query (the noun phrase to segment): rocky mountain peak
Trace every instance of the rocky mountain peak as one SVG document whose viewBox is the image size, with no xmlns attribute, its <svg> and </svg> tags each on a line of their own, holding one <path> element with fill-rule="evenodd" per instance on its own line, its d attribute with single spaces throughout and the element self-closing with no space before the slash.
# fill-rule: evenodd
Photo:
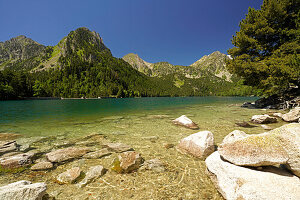
<svg viewBox="0 0 300 200">
<path fill-rule="evenodd" d="M 0 42 L 0 65 L 5 62 L 17 60 L 22 60 L 31 58 L 36 56 L 40 54 L 40 52 L 47 48 L 43 45 L 42 45 L 23 35 L 21 35 L 4 42 Z"/>
</svg>

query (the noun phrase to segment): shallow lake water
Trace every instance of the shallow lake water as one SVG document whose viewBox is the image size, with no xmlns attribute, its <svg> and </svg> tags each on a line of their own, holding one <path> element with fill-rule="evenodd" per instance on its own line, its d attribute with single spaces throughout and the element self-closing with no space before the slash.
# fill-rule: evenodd
<svg viewBox="0 0 300 200">
<path fill-rule="evenodd" d="M 175 148 L 165 149 L 164 144 L 177 144 L 179 140 L 198 131 L 209 130 L 214 134 L 215 144 L 220 144 L 225 136 L 233 130 L 242 130 L 249 134 L 266 132 L 259 126 L 252 128 L 237 127 L 234 122 L 249 121 L 252 115 L 273 112 L 269 110 L 247 109 L 240 107 L 243 102 L 256 100 L 256 98 L 244 97 L 180 97 L 176 98 L 142 98 L 120 99 L 78 100 L 52 100 L 10 101 L 0 102 L 0 133 L 13 133 L 20 134 L 20 137 L 29 137 L 44 136 L 52 139 L 41 142 L 37 148 L 46 148 L 51 146 L 49 150 L 61 147 L 65 144 L 76 145 L 85 140 L 85 136 L 95 134 L 100 135 L 99 145 L 93 144 L 97 147 L 106 142 L 121 142 L 129 145 L 142 155 L 145 160 L 158 158 L 166 165 L 167 171 L 159 173 L 151 171 L 139 171 L 129 174 L 118 174 L 110 170 L 113 161 L 117 154 L 99 159 L 80 159 L 57 166 L 54 170 L 43 172 L 33 172 L 28 169 L 20 173 L 2 173 L 0 177 L 0 186 L 20 180 L 28 180 L 34 182 L 44 181 L 48 186 L 47 192 L 58 199 L 223 199 L 217 191 L 206 172 L 205 161 L 181 154 Z M 102 165 L 108 170 L 105 175 L 81 189 L 76 188 L 76 184 L 70 185 L 59 185 L 55 180 L 56 176 L 67 169 L 77 166 L 85 171 L 91 166 Z M 200 130 L 192 130 L 172 124 L 172 120 L 184 114 L 200 126 Z M 280 122 L 269 125 L 273 128 L 281 126 L 284 122 Z"/>
</svg>

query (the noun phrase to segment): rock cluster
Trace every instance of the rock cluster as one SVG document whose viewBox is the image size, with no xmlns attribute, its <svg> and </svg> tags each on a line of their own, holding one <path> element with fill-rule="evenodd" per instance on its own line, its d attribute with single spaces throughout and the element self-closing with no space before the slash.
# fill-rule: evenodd
<svg viewBox="0 0 300 200">
<path fill-rule="evenodd" d="M 216 152 L 210 155 L 205 162 L 212 179 L 216 184 L 218 189 L 225 199 L 271 199 L 275 197 L 278 199 L 300 199 L 300 179 L 300 123 L 291 123 L 261 134 L 249 135 L 241 131 L 234 131 L 226 136 Z M 277 167 L 283 165 L 287 167 Z M 290 172 L 285 169 L 288 168 Z"/>
</svg>

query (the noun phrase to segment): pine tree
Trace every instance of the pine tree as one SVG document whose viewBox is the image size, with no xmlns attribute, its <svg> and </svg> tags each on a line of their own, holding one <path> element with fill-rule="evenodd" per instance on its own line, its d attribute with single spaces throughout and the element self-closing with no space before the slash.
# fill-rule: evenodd
<svg viewBox="0 0 300 200">
<path fill-rule="evenodd" d="M 282 92 L 291 86 L 300 87 L 300 11 L 300 0 L 264 0 L 260 10 L 256 10 L 253 8 L 249 8 L 246 18 L 241 21 L 239 25 L 240 29 L 233 38 L 232 42 L 235 47 L 227 51 L 234 58 L 227 63 L 228 69 L 232 72 L 244 78 L 247 85 L 255 86 L 263 90 L 266 95 L 276 94 Z"/>
</svg>

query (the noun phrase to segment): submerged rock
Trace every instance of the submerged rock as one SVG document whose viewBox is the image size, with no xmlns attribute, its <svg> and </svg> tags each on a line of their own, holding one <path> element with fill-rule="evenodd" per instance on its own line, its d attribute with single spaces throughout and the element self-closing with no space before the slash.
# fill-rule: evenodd
<svg viewBox="0 0 300 200">
<path fill-rule="evenodd" d="M 105 147 L 110 151 L 116 152 L 119 153 L 127 151 L 130 151 L 134 149 L 128 145 L 120 143 L 109 143 L 103 146 Z"/>
<path fill-rule="evenodd" d="M 198 125 L 196 124 L 190 119 L 184 115 L 183 115 L 178 118 L 174 120 L 173 121 L 174 124 L 183 126 L 187 128 L 189 128 L 195 130 L 199 129 Z"/>
<path fill-rule="evenodd" d="M 19 147 L 19 150 L 25 152 L 33 148 L 33 144 L 35 143 L 44 141 L 48 139 L 47 137 L 42 137 L 36 136 L 38 137 L 29 137 L 21 138 L 17 139 L 17 143 Z"/>
<path fill-rule="evenodd" d="M 45 161 L 37 163 L 31 167 L 31 170 L 35 171 L 44 170 L 48 170 L 53 168 L 53 164 L 50 162 Z"/>
<path fill-rule="evenodd" d="M 235 124 L 238 126 L 246 128 L 252 128 L 257 126 L 251 125 L 247 122 L 236 122 Z"/>
<path fill-rule="evenodd" d="M 209 131 L 202 131 L 197 133 L 196 133 L 182 139 L 177 146 L 177 150 L 182 153 L 185 154 L 189 154 L 198 158 L 204 158 L 211 154 L 214 150 L 215 149 L 214 144 L 214 139 L 213 134 Z"/>
<path fill-rule="evenodd" d="M 90 151 L 90 149 L 89 148 L 79 147 L 69 147 L 67 148 L 56 150 L 46 154 L 46 158 L 51 162 L 61 162 L 69 160 L 76 158 L 78 158 L 84 155 Z"/>
<path fill-rule="evenodd" d="M 86 174 L 85 178 L 77 185 L 79 188 L 83 187 L 94 180 L 102 176 L 103 174 L 104 176 L 105 171 L 104 167 L 100 165 L 96 166 L 94 166 L 89 169 Z"/>
<path fill-rule="evenodd" d="M 69 183 L 71 184 L 75 182 L 80 176 L 82 172 L 79 167 L 75 167 L 73 168 L 72 168 L 58 175 L 57 180 L 58 183 L 61 184 L 69 184 Z"/>
<path fill-rule="evenodd" d="M 112 152 L 108 151 L 108 149 L 106 148 L 99 150 L 85 154 L 83 157 L 84 158 L 93 159 L 102 158 L 102 157 L 110 155 Z"/>
<path fill-rule="evenodd" d="M 158 159 L 150 159 L 152 160 L 148 160 L 144 162 L 142 168 L 141 166 L 141 170 L 151 170 L 155 172 L 162 172 L 166 171 L 165 165 Z"/>
<path fill-rule="evenodd" d="M 171 143 L 163 143 L 163 147 L 167 149 L 173 148 L 175 145 Z"/>
<path fill-rule="evenodd" d="M 43 196 L 47 193 L 46 192 L 47 187 L 45 183 L 33 183 L 33 184 L 29 181 L 22 180 L 14 183 L 9 184 L 5 186 L 0 187 L 0 199 L 5 200 L 42 200 Z"/>
<path fill-rule="evenodd" d="M 10 156 L 9 156 L 2 158 L 0 158 L 0 164 L 1 168 L 11 169 L 16 168 L 23 167 L 28 165 L 32 163 L 32 157 L 35 155 L 31 153 L 20 153 L 22 154 L 18 154 Z"/>
<path fill-rule="evenodd" d="M 295 108 L 291 110 L 287 113 L 283 115 L 282 114 L 282 119 L 287 122 L 298 122 L 298 121 L 300 117 L 300 107 L 295 107 Z"/>
<path fill-rule="evenodd" d="M 10 152 L 17 150 L 17 145 L 16 141 L 0 141 L 0 155 Z"/>
<path fill-rule="evenodd" d="M 210 173 L 212 181 L 215 183 L 216 187 L 225 199 L 236 200 L 252 200 L 256 199 L 258 200 L 281 199 L 283 200 L 300 199 L 300 182 L 299 178 L 281 169 L 273 167 L 268 167 L 260 171 L 244 167 L 238 166 L 222 160 L 218 152 L 213 152 L 205 161 L 209 173 Z"/>
<path fill-rule="evenodd" d="M 144 161 L 144 160 L 140 155 L 140 154 L 134 151 L 130 151 L 128 152 L 124 152 L 119 155 L 118 157 L 119 158 L 114 160 L 112 170 L 116 171 L 118 173 L 129 173 L 134 171 L 138 169 Z"/>
<path fill-rule="evenodd" d="M 277 122 L 277 118 L 269 116 L 270 115 L 264 114 L 266 115 L 256 115 L 252 116 L 251 121 L 255 123 L 262 124 L 275 123 Z"/>
<path fill-rule="evenodd" d="M 270 126 L 266 125 L 261 125 L 261 127 L 265 130 L 272 130 L 272 128 Z"/>
</svg>

